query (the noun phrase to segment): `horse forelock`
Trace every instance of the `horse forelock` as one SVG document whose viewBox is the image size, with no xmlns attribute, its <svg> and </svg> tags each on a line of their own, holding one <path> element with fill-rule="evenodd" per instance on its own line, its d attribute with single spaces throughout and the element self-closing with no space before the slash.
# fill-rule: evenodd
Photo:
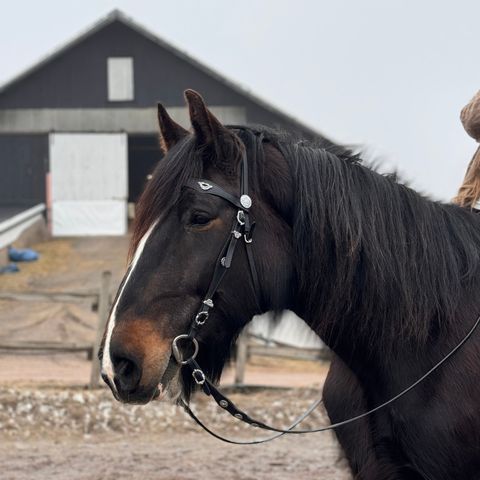
<svg viewBox="0 0 480 480">
<path fill-rule="evenodd" d="M 180 197 L 183 185 L 192 178 L 200 177 L 202 172 L 202 152 L 196 146 L 194 137 L 190 135 L 186 137 L 171 149 L 158 163 L 152 174 L 151 178 L 148 182 L 145 189 L 136 205 L 135 219 L 128 257 L 131 261 L 140 241 L 156 219 L 168 212 L 171 207 L 177 203 Z"/>
</svg>

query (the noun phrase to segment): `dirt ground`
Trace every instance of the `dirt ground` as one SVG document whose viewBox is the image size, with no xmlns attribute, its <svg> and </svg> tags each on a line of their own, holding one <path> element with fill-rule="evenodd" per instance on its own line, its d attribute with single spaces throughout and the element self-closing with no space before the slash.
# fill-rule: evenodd
<svg viewBox="0 0 480 480">
<path fill-rule="evenodd" d="M 90 392 L 84 388 L 89 378 L 91 364 L 83 354 L 25 355 L 0 353 L 0 480 L 77 480 L 142 479 L 179 480 L 206 477 L 213 479 L 301 479 L 346 480 L 350 477 L 337 443 L 330 432 L 305 436 L 285 437 L 265 445 L 255 446 L 235 446 L 224 444 L 202 432 L 178 407 L 158 402 L 143 407 L 120 405 L 104 387 Z M 41 255 L 40 262 L 21 265 L 21 273 L 0 276 L 0 292 L 88 292 L 98 290 L 101 270 L 112 270 L 114 290 L 120 281 L 124 271 L 128 238 L 54 239 L 35 246 Z M 328 368 L 327 364 L 302 361 L 275 360 L 253 357 L 247 367 L 245 383 L 297 387 L 293 389 L 274 389 L 233 392 L 234 401 L 253 415 L 280 426 L 286 426 L 318 396 Z M 52 303 L 34 301 L 0 300 L 0 341 L 40 340 L 78 342 L 93 342 L 96 333 L 97 315 L 91 308 L 89 301 Z M 262 437 L 263 433 L 239 423 L 199 396 L 193 403 L 197 412 L 208 424 L 227 436 L 246 438 Z M 329 423 L 324 411 L 320 408 L 304 425 L 310 427 Z M 233 372 L 229 368 L 222 379 L 224 385 L 232 384 Z"/>
<path fill-rule="evenodd" d="M 221 446 L 212 438 L 204 438 L 199 432 L 169 436 L 131 437 L 127 439 L 118 437 L 97 438 L 91 442 L 79 441 L 66 444 L 58 441 L 42 441 L 31 445 L 20 443 L 0 445 L 0 457 L 3 480 L 117 480 L 121 479 L 136 480 L 152 479 L 171 480 L 197 480 L 204 477 L 213 480 L 234 480 L 274 479 L 279 480 L 302 479 L 345 480 L 349 478 L 342 463 L 338 459 L 338 455 L 329 442 L 305 438 L 280 440 L 264 446 Z"/>
<path fill-rule="evenodd" d="M 321 478 L 325 480 L 346 480 L 350 478 L 339 450 L 330 432 L 307 436 L 282 438 L 265 445 L 239 446 L 224 444 L 202 432 L 178 407 L 159 403 L 142 407 L 119 405 L 106 390 L 87 392 L 80 390 L 51 389 L 35 390 L 9 388 L 1 393 L 0 478 L 8 480 L 100 480 L 128 478 L 132 480 L 148 478 L 164 480 L 208 478 L 215 479 L 300 479 Z M 318 391 L 303 390 L 269 391 L 246 394 L 233 394 L 234 401 L 250 410 L 253 415 L 282 426 L 286 425 L 316 397 Z M 247 439 L 265 436 L 262 432 L 239 423 L 203 398 L 198 398 L 194 403 L 195 410 L 212 428 L 230 437 Z M 327 422 L 321 408 L 304 426 L 311 427 Z"/>
</svg>

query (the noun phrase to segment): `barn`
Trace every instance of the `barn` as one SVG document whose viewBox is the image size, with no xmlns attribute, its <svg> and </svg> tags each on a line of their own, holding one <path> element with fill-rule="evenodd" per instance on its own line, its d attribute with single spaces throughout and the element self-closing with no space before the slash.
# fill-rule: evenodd
<svg viewBox="0 0 480 480">
<path fill-rule="evenodd" d="M 84 32 L 0 88 L 0 222 L 31 209 L 35 215 L 45 204 L 53 236 L 92 235 L 121 235 L 127 232 L 128 216 L 143 187 L 147 177 L 160 156 L 157 137 L 156 102 L 161 101 L 178 123 L 188 126 L 188 117 L 183 97 L 185 88 L 193 88 L 202 93 L 216 115 L 225 123 L 258 123 L 282 127 L 299 132 L 306 137 L 318 135 L 315 131 L 244 90 L 231 81 L 172 46 L 116 9 Z"/>
<path fill-rule="evenodd" d="M 167 107 L 173 119 L 188 129 L 189 119 L 183 96 L 184 89 L 192 88 L 202 93 L 213 112 L 224 123 L 238 124 L 258 123 L 295 131 L 307 139 L 319 136 L 317 132 L 258 98 L 216 72 L 166 42 L 116 9 L 88 29 L 0 88 L 0 223 L 0 250 L 29 231 L 48 219 L 49 232 L 54 236 L 121 235 L 128 231 L 128 218 L 134 211 L 134 206 L 150 172 L 161 156 L 158 145 L 156 104 L 159 100 Z M 293 318 L 287 316 L 275 327 L 264 319 L 253 323 L 253 333 L 280 341 L 289 341 L 300 346 L 318 345 L 318 340 L 305 324 L 292 327 Z"/>
</svg>

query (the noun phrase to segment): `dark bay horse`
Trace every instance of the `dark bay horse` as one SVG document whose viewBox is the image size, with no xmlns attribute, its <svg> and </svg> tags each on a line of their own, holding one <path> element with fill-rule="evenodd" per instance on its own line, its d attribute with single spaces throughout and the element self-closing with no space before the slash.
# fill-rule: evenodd
<svg viewBox="0 0 480 480">
<path fill-rule="evenodd" d="M 193 129 L 191 133 L 176 124 L 159 104 L 160 137 L 165 156 L 159 163 L 139 203 L 132 243 L 130 265 L 114 302 L 102 345 L 102 374 L 116 398 L 124 402 L 145 403 L 160 396 L 188 400 L 195 386 L 189 371 L 180 367 L 172 355 L 172 339 L 188 330 L 209 285 L 219 253 L 237 212 L 225 199 L 184 187 L 194 179 L 207 179 L 233 195 L 239 191 L 241 158 L 248 158 L 249 186 L 253 203 L 251 210 L 256 226 L 252 247 L 261 291 L 255 291 L 250 275 L 246 250 L 240 249 L 213 299 L 215 307 L 199 334 L 198 363 L 210 378 L 218 379 L 240 331 L 256 313 L 289 309 L 297 313 L 336 353 L 324 389 L 325 405 L 332 422 L 341 421 L 383 403 L 419 378 L 461 341 L 480 313 L 480 217 L 463 208 L 426 199 L 391 176 L 381 175 L 363 165 L 357 156 L 328 142 L 312 143 L 263 127 L 225 127 L 211 114 L 198 94 L 190 90 L 185 93 Z M 454 479 L 471 480 L 480 478 L 480 332 L 476 332 L 459 352 L 426 380 L 396 402 L 370 416 L 335 431 L 357 479 L 367 480 L 408 479 Z"/>
</svg>

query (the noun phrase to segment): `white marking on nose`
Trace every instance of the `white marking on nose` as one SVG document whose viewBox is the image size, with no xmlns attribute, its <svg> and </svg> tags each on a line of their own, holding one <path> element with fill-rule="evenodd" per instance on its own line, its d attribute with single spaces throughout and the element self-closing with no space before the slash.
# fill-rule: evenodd
<svg viewBox="0 0 480 480">
<path fill-rule="evenodd" d="M 110 353 L 110 347 L 112 335 L 115 326 L 117 310 L 119 303 L 127 284 L 133 273 L 139 261 L 144 249 L 146 243 L 158 222 L 157 220 L 151 226 L 139 242 L 125 279 L 115 302 L 108 320 L 102 362 L 102 373 L 107 375 L 113 388 L 115 388 L 113 378 L 114 380 L 114 375 L 113 366 Z"/>
</svg>

